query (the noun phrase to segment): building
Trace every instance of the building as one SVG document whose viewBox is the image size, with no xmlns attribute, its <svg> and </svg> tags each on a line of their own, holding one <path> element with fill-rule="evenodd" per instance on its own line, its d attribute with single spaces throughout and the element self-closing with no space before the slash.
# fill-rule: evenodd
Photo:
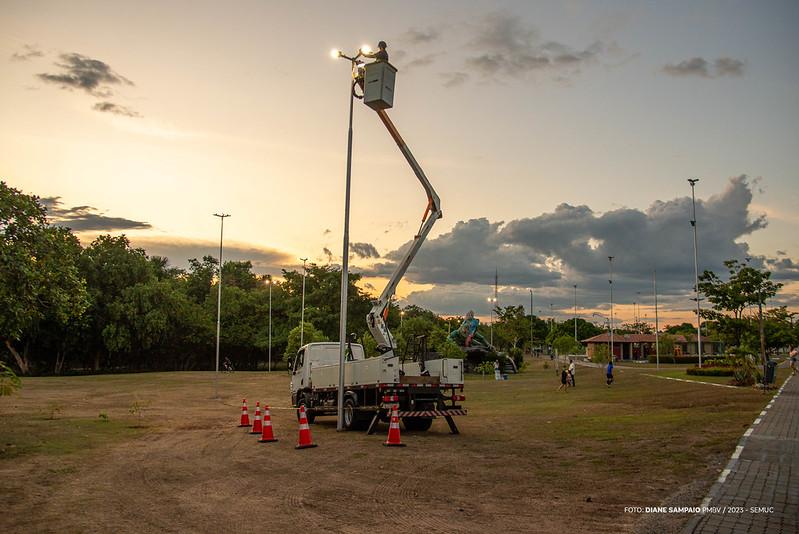
<svg viewBox="0 0 799 534">
<path fill-rule="evenodd" d="M 613 340 L 613 350 L 615 359 L 628 360 L 643 360 L 656 353 L 656 336 L 652 334 L 628 334 L 614 333 Z M 674 339 L 674 355 L 683 355 L 687 356 L 698 355 L 696 335 L 685 336 L 668 334 Z M 581 341 L 586 348 L 586 355 L 592 359 L 594 352 L 599 345 L 610 345 L 610 333 L 604 333 Z M 702 352 L 703 356 L 709 355 L 722 354 L 725 346 L 719 340 L 702 338 Z"/>
</svg>

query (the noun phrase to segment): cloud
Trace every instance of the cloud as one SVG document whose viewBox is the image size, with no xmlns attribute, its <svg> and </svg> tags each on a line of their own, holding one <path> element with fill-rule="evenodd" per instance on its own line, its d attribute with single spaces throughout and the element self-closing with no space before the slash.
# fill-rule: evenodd
<svg viewBox="0 0 799 534">
<path fill-rule="evenodd" d="M 140 229 L 148 229 L 153 227 L 148 223 L 117 217 L 109 217 L 99 212 L 96 208 L 89 206 L 76 206 L 69 208 L 62 208 L 61 197 L 46 197 L 39 200 L 47 208 L 48 218 L 53 225 L 68 227 L 77 232 L 92 231 L 106 231 Z"/>
<path fill-rule="evenodd" d="M 659 297 L 665 306 L 690 307 L 688 295 L 693 290 L 693 236 L 689 222 L 691 215 L 691 198 L 686 196 L 665 201 L 655 201 L 646 209 L 622 208 L 602 213 L 585 206 L 559 205 L 551 212 L 503 223 L 480 219 L 457 222 L 452 230 L 424 244 L 406 276 L 412 282 L 437 286 L 428 291 L 417 291 L 408 296 L 408 302 L 424 305 L 442 313 L 458 313 L 484 302 L 492 284 L 495 266 L 499 270 L 500 302 L 506 305 L 529 303 L 528 287 L 536 291 L 536 302 L 554 303 L 555 309 L 571 307 L 573 284 L 579 285 L 579 307 L 602 307 L 608 300 L 609 256 L 613 256 L 614 298 L 623 304 L 650 298 L 653 273 L 656 269 Z M 700 270 L 708 269 L 720 274 L 726 272 L 722 261 L 729 259 L 742 260 L 751 254 L 744 237 L 767 226 L 765 216 L 751 213 L 752 189 L 750 180 L 743 175 L 731 179 L 724 190 L 705 199 L 697 199 L 697 211 Z M 789 258 L 762 259 L 774 272 L 775 280 L 799 280 L 799 266 Z M 411 242 L 385 255 L 381 262 L 365 270 L 365 274 L 375 276 L 386 275 L 394 269 Z"/>
<path fill-rule="evenodd" d="M 143 248 L 149 256 L 160 256 L 169 258 L 170 264 L 183 268 L 187 268 L 189 258 L 201 258 L 207 255 L 218 257 L 219 249 L 219 243 L 212 240 L 197 240 L 166 236 L 164 237 L 128 237 L 134 246 Z M 261 247 L 255 245 L 225 240 L 223 254 L 224 261 L 251 261 L 253 265 L 253 271 L 259 274 L 279 274 L 280 269 L 292 267 L 296 262 L 293 256 L 285 252 L 274 249 Z"/>
<path fill-rule="evenodd" d="M 725 76 L 741 76 L 743 72 L 744 63 L 740 60 L 727 57 L 718 58 L 713 64 L 701 57 L 694 57 L 675 64 L 667 64 L 662 68 L 663 72 L 669 75 L 681 77 L 693 76 L 709 78 L 713 78 Z"/>
<path fill-rule="evenodd" d="M 443 80 L 443 86 L 448 88 L 457 87 L 463 85 L 469 78 L 469 74 L 462 72 L 447 72 L 439 74 Z"/>
<path fill-rule="evenodd" d="M 476 36 L 469 45 L 480 52 L 467 58 L 465 62 L 467 69 L 485 77 L 504 76 L 514 78 L 522 77 L 534 71 L 549 71 L 558 72 L 560 77 L 564 77 L 565 73 L 574 74 L 578 73 L 582 67 L 596 61 L 604 51 L 605 45 L 598 41 L 583 49 L 577 49 L 555 41 L 542 41 L 537 29 L 525 25 L 519 17 L 501 13 L 492 13 L 479 23 Z"/>
<path fill-rule="evenodd" d="M 430 27 L 423 29 L 411 28 L 403 34 L 402 39 L 404 42 L 408 42 L 412 44 L 426 44 L 437 40 L 440 36 L 440 32 L 437 28 Z"/>
<path fill-rule="evenodd" d="M 431 53 L 412 60 L 408 62 L 404 65 L 404 69 L 406 72 L 410 69 L 413 69 L 428 66 L 434 63 L 435 59 L 439 54 Z"/>
<path fill-rule="evenodd" d="M 44 82 L 56 84 L 65 89 L 78 89 L 97 97 L 106 97 L 113 94 L 108 85 L 135 85 L 130 80 L 112 70 L 105 62 L 76 53 L 60 54 L 60 62 L 54 64 L 61 68 L 62 72 L 54 74 L 46 73 L 41 73 L 36 76 Z"/>
<path fill-rule="evenodd" d="M 328 235 L 332 233 L 332 232 L 329 228 L 325 228 L 323 232 L 323 235 Z"/>
<path fill-rule="evenodd" d="M 325 247 L 323 249 L 323 253 L 324 255 L 327 259 L 328 264 L 332 263 L 334 256 L 332 252 L 329 248 Z"/>
<path fill-rule="evenodd" d="M 743 61 L 725 57 L 724 58 L 720 58 L 715 61 L 716 73 L 717 76 L 739 76 L 743 74 L 743 69 L 744 65 Z"/>
<path fill-rule="evenodd" d="M 24 44 L 21 51 L 13 53 L 9 58 L 13 61 L 27 61 L 34 58 L 43 57 L 44 53 L 35 46 L 33 45 Z"/>
<path fill-rule="evenodd" d="M 133 117 L 138 118 L 142 116 L 139 113 L 127 107 L 106 101 L 95 103 L 92 109 L 96 111 L 105 112 L 128 117 Z"/>
<path fill-rule="evenodd" d="M 380 256 L 377 250 L 372 244 L 368 243 L 350 243 L 349 248 L 351 253 L 360 258 L 379 258 Z"/>
</svg>

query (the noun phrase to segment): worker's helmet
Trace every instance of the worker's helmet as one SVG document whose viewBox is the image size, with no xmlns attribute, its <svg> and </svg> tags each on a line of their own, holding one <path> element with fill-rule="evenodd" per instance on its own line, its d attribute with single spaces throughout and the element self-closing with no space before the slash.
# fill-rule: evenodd
<svg viewBox="0 0 799 534">
<path fill-rule="evenodd" d="M 378 48 L 380 49 L 384 49 L 387 48 L 387 45 L 385 41 L 380 41 L 378 44 Z"/>
</svg>

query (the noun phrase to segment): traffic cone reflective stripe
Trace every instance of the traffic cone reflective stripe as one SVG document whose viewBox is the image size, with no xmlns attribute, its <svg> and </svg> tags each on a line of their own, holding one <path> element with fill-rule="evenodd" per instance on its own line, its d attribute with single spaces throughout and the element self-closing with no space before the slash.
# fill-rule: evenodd
<svg viewBox="0 0 799 534">
<path fill-rule="evenodd" d="M 274 442 L 279 441 L 273 436 L 273 431 L 269 406 L 265 404 L 264 408 L 264 412 L 262 434 L 261 439 L 257 440 L 261 443 L 270 442 Z"/>
<path fill-rule="evenodd" d="M 240 423 L 239 427 L 247 427 L 251 426 L 249 421 L 249 417 L 247 409 L 246 399 L 242 399 L 242 409 Z"/>
<path fill-rule="evenodd" d="M 315 447 L 318 446 L 312 442 L 311 434 L 304 405 L 300 407 L 299 434 L 298 443 L 295 448 L 300 449 Z"/>
<path fill-rule="evenodd" d="M 262 431 L 262 426 L 261 415 L 260 404 L 257 400 L 256 405 L 254 423 L 252 429 L 251 434 L 260 434 Z"/>
<path fill-rule="evenodd" d="M 396 408 L 393 408 L 391 417 L 388 436 L 387 441 L 382 444 L 385 446 L 394 446 L 403 447 L 406 445 L 400 442 L 400 432 L 398 412 Z"/>
</svg>

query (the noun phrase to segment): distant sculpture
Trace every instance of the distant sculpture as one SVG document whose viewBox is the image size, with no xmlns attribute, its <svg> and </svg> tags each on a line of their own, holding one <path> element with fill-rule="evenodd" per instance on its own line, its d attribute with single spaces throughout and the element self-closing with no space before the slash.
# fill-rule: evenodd
<svg viewBox="0 0 799 534">
<path fill-rule="evenodd" d="M 490 350 L 490 344 L 477 330 L 480 321 L 474 317 L 474 312 L 470 310 L 466 315 L 464 320 L 458 329 L 452 331 L 449 335 L 449 339 L 459 346 L 465 348 L 481 349 Z"/>
</svg>

